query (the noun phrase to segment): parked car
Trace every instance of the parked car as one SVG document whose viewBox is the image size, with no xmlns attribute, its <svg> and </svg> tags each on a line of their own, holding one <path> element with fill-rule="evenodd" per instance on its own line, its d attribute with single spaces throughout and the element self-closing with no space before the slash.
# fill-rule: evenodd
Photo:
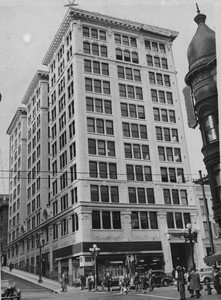
<svg viewBox="0 0 221 300">
<path fill-rule="evenodd" d="M 21 291 L 13 280 L 2 280 L 1 283 L 1 299 L 8 299 L 12 300 L 13 299 L 20 300 L 21 298 Z"/>
<path fill-rule="evenodd" d="M 200 278 L 200 282 L 202 283 L 206 283 L 207 279 L 209 282 L 213 281 L 213 268 L 211 267 L 207 267 L 203 268 L 197 269 L 198 274 L 199 272 Z"/>
<path fill-rule="evenodd" d="M 164 271 L 160 270 L 152 270 L 153 278 L 154 278 L 154 282 L 156 286 L 165 286 L 165 287 L 169 285 L 172 285 L 173 284 L 173 280 L 172 277 L 167 275 Z M 143 273 L 146 274 L 148 274 L 148 272 Z"/>
</svg>

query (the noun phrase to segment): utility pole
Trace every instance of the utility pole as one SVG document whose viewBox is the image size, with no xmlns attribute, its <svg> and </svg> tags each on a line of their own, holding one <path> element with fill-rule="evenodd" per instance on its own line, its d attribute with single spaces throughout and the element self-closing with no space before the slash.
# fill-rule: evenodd
<svg viewBox="0 0 221 300">
<path fill-rule="evenodd" d="M 199 174 L 200 178 L 197 180 L 193 182 L 198 183 L 201 185 L 201 186 L 203 197 L 206 213 L 206 220 L 208 229 L 209 237 L 210 246 L 211 250 L 211 254 L 214 254 L 215 252 L 213 240 L 213 237 L 209 215 L 208 203 L 206 198 L 204 184 L 206 184 L 208 181 L 208 175 L 203 177 L 202 176 L 202 172 L 203 171 L 199 170 Z"/>
</svg>

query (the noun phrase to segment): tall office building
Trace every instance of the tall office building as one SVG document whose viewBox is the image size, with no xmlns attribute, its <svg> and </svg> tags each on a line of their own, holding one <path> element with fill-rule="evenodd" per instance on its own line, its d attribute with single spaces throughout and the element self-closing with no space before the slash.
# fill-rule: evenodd
<svg viewBox="0 0 221 300">
<path fill-rule="evenodd" d="M 39 259 L 39 249 L 35 249 L 36 232 L 39 234 L 43 254 L 42 265 L 43 275 L 56 278 L 66 269 L 69 274 L 70 284 L 76 284 L 80 274 L 92 272 L 93 262 L 89 249 L 95 244 L 101 249 L 97 261 L 97 271 L 100 276 L 109 270 L 115 277 L 124 272 L 144 271 L 150 268 L 161 269 L 170 272 L 173 266 L 181 265 L 191 266 L 191 254 L 189 245 L 184 246 L 183 231 L 186 224 L 190 223 L 199 230 L 198 243 L 195 247 L 195 259 L 198 264 L 203 264 L 202 241 L 191 178 L 175 70 L 172 52 L 172 44 L 178 33 L 174 31 L 77 9 L 70 8 L 58 30 L 43 60 L 43 64 L 49 67 L 49 106 L 50 122 L 40 123 L 41 132 L 48 133 L 48 124 L 50 131 L 50 195 L 43 198 L 40 209 L 40 223 L 30 222 L 30 231 L 25 234 L 26 239 L 31 239 L 32 245 L 24 251 L 24 263 L 36 266 Z M 8 245 L 9 253 L 15 243 L 24 239 L 24 234 Z M 42 166 L 48 166 L 48 159 L 45 153 Z M 22 103 L 27 104 L 32 100 L 28 95 Z M 11 257 L 11 261 L 20 261 L 19 255 Z M 40 168 L 41 177 L 48 182 L 44 175 L 44 171 Z M 32 185 L 33 177 L 27 187 L 27 191 Z M 26 168 L 29 173 L 34 165 Z M 35 193 L 30 199 L 36 199 Z M 27 130 L 32 128 L 30 123 Z"/>
</svg>

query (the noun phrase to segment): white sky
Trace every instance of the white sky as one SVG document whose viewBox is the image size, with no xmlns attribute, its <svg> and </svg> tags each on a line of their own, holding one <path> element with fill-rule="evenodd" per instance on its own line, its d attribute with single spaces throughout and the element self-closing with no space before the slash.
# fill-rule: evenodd
<svg viewBox="0 0 221 300">
<path fill-rule="evenodd" d="M 0 106 L 0 193 L 8 193 L 8 173 L 2 173 L 2 170 L 8 170 L 9 160 L 9 139 L 6 132 L 11 121 L 18 107 L 23 106 L 21 102 L 24 95 L 36 71 L 39 69 L 45 70 L 47 68 L 42 65 L 42 61 L 49 47 L 51 42 L 61 23 L 68 8 L 63 6 L 68 3 L 68 0 L 0 0 L 0 18 L 1 22 L 0 31 L 0 91 L 2 98 Z M 193 20 L 196 15 L 196 9 L 195 2 L 197 2 L 201 12 L 207 14 L 206 24 L 216 32 L 215 17 L 219 15 L 216 11 L 217 7 L 217 2 L 213 0 L 98 0 L 75 0 L 79 5 L 77 8 L 101 13 L 112 16 L 157 26 L 178 31 L 179 33 L 173 44 L 173 52 L 177 74 L 178 84 L 181 103 L 184 113 L 183 115 L 192 176 L 198 179 L 198 170 L 202 170 L 205 174 L 205 169 L 201 152 L 202 143 L 200 131 L 198 126 L 195 130 L 188 128 L 183 97 L 182 90 L 185 85 L 184 78 L 188 71 L 187 50 L 189 44 L 197 28 L 197 24 Z"/>
</svg>

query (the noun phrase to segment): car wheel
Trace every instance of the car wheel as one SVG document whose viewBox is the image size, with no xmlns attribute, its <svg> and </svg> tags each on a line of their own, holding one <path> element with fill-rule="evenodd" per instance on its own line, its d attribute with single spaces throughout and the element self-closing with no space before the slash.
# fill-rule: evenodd
<svg viewBox="0 0 221 300">
<path fill-rule="evenodd" d="M 168 283 L 165 279 L 163 282 L 163 286 L 166 287 L 168 286 Z"/>
</svg>

